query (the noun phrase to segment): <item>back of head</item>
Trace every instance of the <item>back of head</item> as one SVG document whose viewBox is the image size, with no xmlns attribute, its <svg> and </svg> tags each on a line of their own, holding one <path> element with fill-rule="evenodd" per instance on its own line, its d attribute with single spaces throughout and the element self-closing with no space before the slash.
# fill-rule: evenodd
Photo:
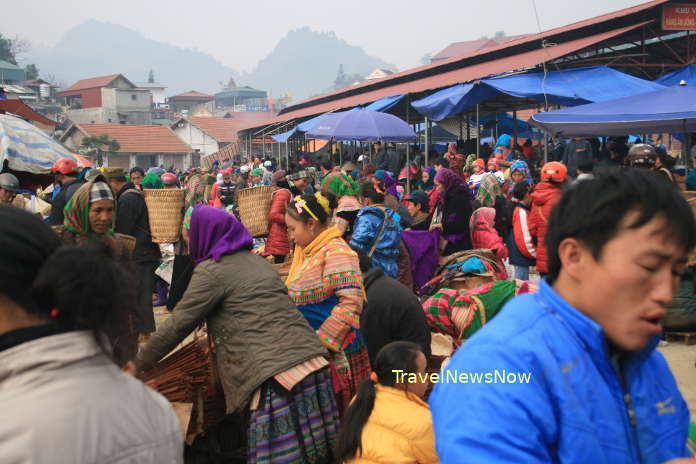
<svg viewBox="0 0 696 464">
<path fill-rule="evenodd" d="M 636 229 L 641 227 L 657 217 L 663 217 L 667 222 L 667 230 L 677 243 L 683 244 L 685 252 L 690 251 L 696 243 L 696 221 L 689 205 L 676 187 L 662 176 L 654 172 L 640 169 L 622 169 L 615 168 L 598 172 L 594 179 L 581 182 L 565 192 L 551 214 L 546 241 L 548 257 L 549 281 L 553 282 L 558 277 L 562 267 L 558 252 L 559 245 L 567 238 L 575 238 L 586 245 L 596 259 L 600 258 L 605 245 L 619 233 L 620 226 L 628 214 L 637 213 L 636 219 L 627 228 Z"/>
<path fill-rule="evenodd" d="M 442 166 L 440 167 L 445 168 L 449 169 L 449 162 L 446 158 L 442 157 L 439 157 L 435 163 L 436 166 Z"/>
<path fill-rule="evenodd" d="M 418 373 L 417 359 L 421 349 L 416 343 L 405 341 L 396 341 L 385 345 L 376 356 L 373 368 L 373 375 L 377 378 L 365 379 L 361 385 L 355 398 L 346 412 L 338 437 L 336 446 L 338 462 L 346 462 L 362 454 L 362 431 L 370 416 L 374 407 L 376 396 L 375 384 L 378 383 L 383 386 L 394 387 L 397 383 L 397 375 L 395 371 L 407 373 Z"/>
<path fill-rule="evenodd" d="M 368 180 L 362 183 L 360 187 L 360 197 L 368 199 L 374 204 L 380 204 L 384 203 L 385 196 L 383 192 L 379 192 L 376 187 L 374 182 Z"/>
<path fill-rule="evenodd" d="M 48 226 L 35 216 L 17 208 L 0 205 L 0 294 L 15 302 L 27 315 L 56 326 L 62 331 L 88 330 L 93 332 L 97 341 L 108 353 L 113 354 L 104 342 L 109 339 L 114 349 L 113 355 L 123 360 L 135 354 L 126 342 L 127 326 L 127 308 L 134 306 L 126 276 L 111 257 L 110 249 L 102 243 L 77 247 L 62 247 L 59 238 Z"/>
<path fill-rule="evenodd" d="M 522 181 L 517 183 L 513 189 L 512 195 L 514 199 L 519 200 L 517 201 L 522 201 L 529 192 L 530 187 L 527 181 Z"/>
<path fill-rule="evenodd" d="M 332 212 L 338 206 L 336 196 L 329 192 L 318 192 L 314 194 L 306 194 L 296 197 L 290 201 L 285 211 L 295 219 L 305 223 L 311 219 L 315 220 L 322 225 L 327 225 L 332 216 Z"/>
<path fill-rule="evenodd" d="M 594 163 L 592 159 L 583 159 L 578 162 L 577 167 L 578 171 L 582 172 L 583 173 L 592 173 L 592 172 L 594 168 Z"/>
</svg>

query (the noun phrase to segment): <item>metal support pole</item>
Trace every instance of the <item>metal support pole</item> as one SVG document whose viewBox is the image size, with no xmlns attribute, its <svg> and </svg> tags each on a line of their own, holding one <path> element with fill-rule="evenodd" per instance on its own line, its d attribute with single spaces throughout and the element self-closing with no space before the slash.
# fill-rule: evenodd
<svg viewBox="0 0 696 464">
<path fill-rule="evenodd" d="M 517 113 L 516 109 L 514 110 L 513 111 L 513 150 L 517 145 Z"/>
<path fill-rule="evenodd" d="M 683 163 L 686 169 L 688 169 L 688 157 L 689 151 L 690 135 L 687 131 L 686 126 L 686 118 L 683 121 L 683 134 L 684 140 L 682 144 L 682 153 Z"/>
<path fill-rule="evenodd" d="M 424 146 L 425 162 L 425 166 L 428 166 L 429 157 L 430 139 L 430 122 L 428 117 L 427 116 L 424 118 L 425 126 L 425 142 Z"/>
<path fill-rule="evenodd" d="M 471 139 L 471 135 L 470 130 L 471 129 L 470 120 L 469 114 L 467 112 L 466 117 L 466 127 L 467 141 Z"/>
<path fill-rule="evenodd" d="M 476 148 L 476 152 L 477 158 L 480 158 L 481 135 L 480 126 L 480 107 L 478 103 L 476 106 L 476 130 L 477 134 L 476 141 L 477 139 Z"/>
<path fill-rule="evenodd" d="M 411 191 L 410 168 L 410 142 L 406 142 L 406 173 L 407 177 L 406 190 L 407 195 L 409 195 Z M 410 93 L 406 100 L 406 120 L 408 124 L 410 113 L 409 115 L 410 99 Z M 396 173 L 397 179 L 398 177 L 398 173 Z"/>
<path fill-rule="evenodd" d="M 463 138 L 463 116 L 460 112 L 459 119 L 459 140 L 462 140 Z"/>
</svg>

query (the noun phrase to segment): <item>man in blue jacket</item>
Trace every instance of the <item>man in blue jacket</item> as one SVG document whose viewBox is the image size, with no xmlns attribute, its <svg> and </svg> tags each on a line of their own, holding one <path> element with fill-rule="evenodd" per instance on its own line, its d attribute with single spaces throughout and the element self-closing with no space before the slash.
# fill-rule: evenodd
<svg viewBox="0 0 696 464">
<path fill-rule="evenodd" d="M 567 191 L 551 215 L 547 242 L 549 269 L 547 281 L 541 283 L 539 293 L 517 297 L 458 350 L 437 383 L 430 399 L 439 458 L 443 463 L 634 463 L 657 464 L 687 456 L 688 409 L 663 356 L 655 348 L 659 342 L 660 324 L 686 264 L 687 254 L 696 242 L 696 223 L 688 205 L 678 190 L 651 172 L 616 170 L 578 184 Z"/>
</svg>

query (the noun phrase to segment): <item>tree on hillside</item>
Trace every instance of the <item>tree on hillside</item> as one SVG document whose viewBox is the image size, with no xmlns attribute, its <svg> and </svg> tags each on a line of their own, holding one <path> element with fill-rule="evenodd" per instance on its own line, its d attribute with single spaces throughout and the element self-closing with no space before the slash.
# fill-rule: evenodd
<svg viewBox="0 0 696 464">
<path fill-rule="evenodd" d="M 154 83 L 156 82 L 154 76 L 153 70 L 151 69 L 150 69 L 148 77 L 148 83 Z"/>
<path fill-rule="evenodd" d="M 26 80 L 30 80 L 37 79 L 39 76 L 39 71 L 35 64 L 30 64 L 25 67 Z"/>
<path fill-rule="evenodd" d="M 0 59 L 11 63 L 17 65 L 17 57 L 29 51 L 30 45 L 28 41 L 16 35 L 14 39 L 4 38 L 0 32 Z"/>
<path fill-rule="evenodd" d="M 334 89 L 337 90 L 346 86 L 344 84 L 345 82 L 346 76 L 344 71 L 343 64 L 339 64 L 339 68 L 338 71 L 337 76 L 334 81 Z"/>
<path fill-rule="evenodd" d="M 103 166 L 103 153 L 112 154 L 120 149 L 120 145 L 118 141 L 114 139 L 110 139 L 106 134 L 99 136 L 88 136 L 83 139 L 79 150 L 81 154 L 92 157 L 96 162 L 97 166 Z"/>
</svg>

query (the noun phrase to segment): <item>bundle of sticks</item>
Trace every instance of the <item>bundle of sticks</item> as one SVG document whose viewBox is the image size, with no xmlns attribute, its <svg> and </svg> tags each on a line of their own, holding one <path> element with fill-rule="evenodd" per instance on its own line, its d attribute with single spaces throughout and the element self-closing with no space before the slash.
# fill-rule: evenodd
<svg viewBox="0 0 696 464">
<path fill-rule="evenodd" d="M 196 338 L 165 358 L 153 369 L 141 375 L 141 380 L 149 386 L 163 395 L 171 402 L 193 403 L 192 412 L 188 427 L 187 438 L 191 439 L 223 418 L 225 414 L 225 407 L 224 394 L 221 387 L 217 383 L 215 368 L 210 345 L 206 334 Z"/>
</svg>

